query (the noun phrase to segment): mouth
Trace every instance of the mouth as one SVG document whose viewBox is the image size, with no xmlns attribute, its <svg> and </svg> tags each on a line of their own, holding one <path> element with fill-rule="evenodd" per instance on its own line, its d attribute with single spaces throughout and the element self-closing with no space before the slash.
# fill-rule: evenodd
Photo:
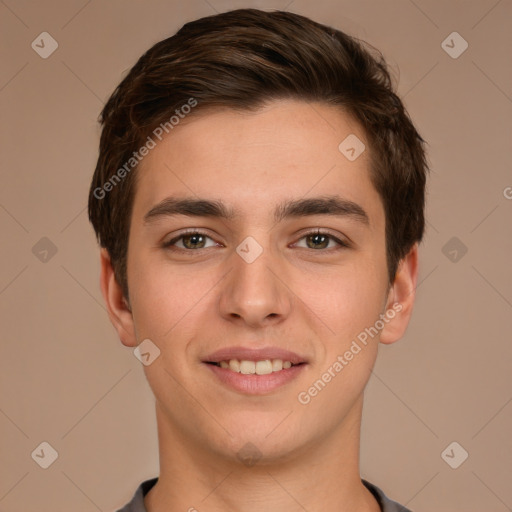
<svg viewBox="0 0 512 512">
<path fill-rule="evenodd" d="M 217 383 L 243 394 L 254 395 L 261 395 L 268 394 L 289 383 L 305 370 L 308 365 L 307 359 L 292 352 L 277 348 L 257 349 L 251 349 L 240 347 L 233 347 L 220 350 L 212 354 L 202 362 L 209 368 L 216 379 Z"/>
<path fill-rule="evenodd" d="M 207 364 L 213 365 L 236 373 L 240 373 L 246 375 L 267 375 L 285 370 L 295 366 L 299 366 L 305 364 L 305 362 L 293 363 L 290 361 L 284 361 L 281 359 L 267 359 L 254 361 L 252 360 L 247 360 L 231 359 L 229 360 L 223 360 L 218 362 L 206 361 Z"/>
</svg>

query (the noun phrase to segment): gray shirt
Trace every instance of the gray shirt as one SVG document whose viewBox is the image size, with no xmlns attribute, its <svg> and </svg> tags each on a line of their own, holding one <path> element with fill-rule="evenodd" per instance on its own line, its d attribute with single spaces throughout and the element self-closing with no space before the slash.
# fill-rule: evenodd
<svg viewBox="0 0 512 512">
<path fill-rule="evenodd" d="M 136 491 L 131 501 L 122 508 L 116 512 L 147 512 L 144 503 L 144 498 L 151 488 L 156 484 L 158 477 L 142 482 Z M 382 512 L 411 512 L 411 511 L 398 503 L 389 499 L 382 490 L 362 478 L 363 483 L 367 488 L 375 497 L 380 507 Z"/>
</svg>

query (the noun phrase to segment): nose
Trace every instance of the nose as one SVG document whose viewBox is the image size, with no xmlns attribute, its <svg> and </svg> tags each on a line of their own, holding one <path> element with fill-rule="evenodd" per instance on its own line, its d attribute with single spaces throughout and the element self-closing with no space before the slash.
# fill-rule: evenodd
<svg viewBox="0 0 512 512">
<path fill-rule="evenodd" d="M 289 289 L 285 284 L 286 279 L 283 272 L 279 267 L 278 263 L 268 250 L 264 250 L 254 261 L 244 259 L 235 251 L 232 256 L 233 266 L 223 283 L 219 305 L 222 317 L 231 322 L 238 322 L 253 328 L 264 327 L 280 323 L 289 316 L 291 310 L 293 297 Z"/>
</svg>

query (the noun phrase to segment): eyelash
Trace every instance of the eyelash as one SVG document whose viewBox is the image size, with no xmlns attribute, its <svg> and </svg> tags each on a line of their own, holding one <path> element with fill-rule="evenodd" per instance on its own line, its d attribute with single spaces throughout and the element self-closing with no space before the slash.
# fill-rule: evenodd
<svg viewBox="0 0 512 512">
<path fill-rule="evenodd" d="M 330 232 L 317 229 L 303 234 L 299 240 L 301 240 L 309 236 L 318 235 L 326 236 L 331 240 L 335 241 L 340 246 L 335 248 L 325 249 L 315 249 L 305 248 L 312 251 L 319 252 L 330 252 L 345 249 L 351 247 L 348 243 L 341 240 L 330 233 Z M 184 237 L 190 235 L 200 235 L 212 239 L 208 234 L 196 229 L 190 229 L 182 233 L 178 236 L 169 241 L 163 243 L 162 248 L 173 251 L 187 252 L 190 253 L 199 251 L 202 249 L 190 249 L 177 247 L 173 247 L 175 243 Z M 212 247 L 208 247 L 207 249 Z"/>
</svg>

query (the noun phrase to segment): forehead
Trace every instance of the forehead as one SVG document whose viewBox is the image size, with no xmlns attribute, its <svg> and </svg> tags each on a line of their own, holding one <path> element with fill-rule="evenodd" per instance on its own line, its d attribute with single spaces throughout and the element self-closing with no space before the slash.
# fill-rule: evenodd
<svg viewBox="0 0 512 512">
<path fill-rule="evenodd" d="M 284 200 L 335 194 L 362 205 L 369 215 L 377 220 L 384 215 L 381 201 L 371 182 L 369 173 L 370 155 L 364 132 L 357 122 L 339 108 L 319 103 L 309 103 L 292 100 L 280 100 L 271 103 L 256 112 L 242 112 L 229 109 L 200 112 L 184 119 L 150 151 L 139 166 L 134 208 L 134 216 L 142 217 L 154 205 L 170 196 L 209 198 L 222 201 L 241 217 L 266 213 L 273 216 L 276 204 Z"/>
</svg>

